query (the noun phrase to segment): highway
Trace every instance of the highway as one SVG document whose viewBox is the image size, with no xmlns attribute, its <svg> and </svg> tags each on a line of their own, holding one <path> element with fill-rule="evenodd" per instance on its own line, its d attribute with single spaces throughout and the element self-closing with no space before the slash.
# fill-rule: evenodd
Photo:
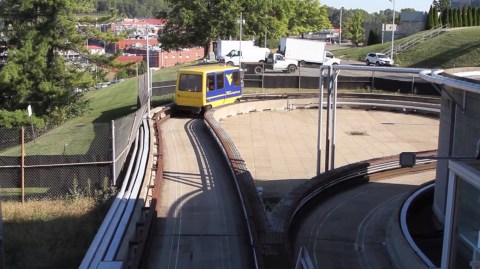
<svg viewBox="0 0 480 269">
<path fill-rule="evenodd" d="M 394 268 L 389 258 L 386 246 L 388 225 L 391 218 L 397 211 L 400 205 L 407 195 L 421 184 L 436 178 L 434 169 L 387 178 L 381 180 L 362 184 L 343 191 L 320 202 L 300 220 L 301 222 L 294 230 L 296 230 L 294 247 L 297 251 L 303 246 L 308 252 L 313 264 L 319 269 L 330 268 Z"/>
<path fill-rule="evenodd" d="M 247 230 L 241 210 L 241 204 L 236 194 L 231 173 L 223 156 L 204 123 L 202 119 L 170 118 L 162 126 L 162 135 L 164 155 L 164 177 L 160 201 L 157 207 L 158 215 L 151 236 L 151 243 L 146 268 L 176 269 L 181 268 L 254 268 Z"/>
</svg>

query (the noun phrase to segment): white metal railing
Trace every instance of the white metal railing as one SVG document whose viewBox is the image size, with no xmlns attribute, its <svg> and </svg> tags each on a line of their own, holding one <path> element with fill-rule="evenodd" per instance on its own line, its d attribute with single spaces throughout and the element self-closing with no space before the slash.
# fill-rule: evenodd
<svg viewBox="0 0 480 269">
<path fill-rule="evenodd" d="M 83 269 L 92 268 L 98 268 L 103 263 L 108 263 L 109 268 L 121 268 L 124 261 L 116 261 L 115 258 L 121 246 L 132 215 L 134 211 L 135 204 L 139 195 L 141 186 L 145 176 L 146 166 L 149 150 L 149 138 L 150 134 L 147 121 L 144 117 L 142 126 L 138 131 L 136 137 L 132 156 L 136 156 L 131 159 L 121 188 L 111 206 L 84 258 L 79 268 Z"/>
</svg>

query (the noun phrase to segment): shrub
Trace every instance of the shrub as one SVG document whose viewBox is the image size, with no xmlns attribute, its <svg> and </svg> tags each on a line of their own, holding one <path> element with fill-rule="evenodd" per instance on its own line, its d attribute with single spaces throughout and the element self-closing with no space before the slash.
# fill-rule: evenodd
<svg viewBox="0 0 480 269">
<path fill-rule="evenodd" d="M 31 124 L 32 124 L 38 127 L 42 127 L 46 124 L 42 118 L 35 117 L 33 114 L 30 119 L 26 110 L 21 110 L 9 111 L 2 109 L 0 109 L 0 126 L 4 127 L 11 128 L 15 126 L 27 126 Z"/>
</svg>

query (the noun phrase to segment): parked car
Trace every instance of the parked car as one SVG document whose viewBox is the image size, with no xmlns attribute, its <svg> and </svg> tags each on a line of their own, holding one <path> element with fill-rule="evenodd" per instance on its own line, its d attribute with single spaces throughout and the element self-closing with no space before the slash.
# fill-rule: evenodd
<svg viewBox="0 0 480 269">
<path fill-rule="evenodd" d="M 111 83 L 109 82 L 103 82 L 98 84 L 97 83 L 94 87 L 96 88 L 94 89 L 100 89 L 108 87 Z"/>
<path fill-rule="evenodd" d="M 365 61 L 367 66 L 371 64 L 373 64 L 377 66 L 393 66 L 394 62 L 394 61 L 384 54 L 382 53 L 368 53 L 366 57 L 365 56 Z"/>
</svg>

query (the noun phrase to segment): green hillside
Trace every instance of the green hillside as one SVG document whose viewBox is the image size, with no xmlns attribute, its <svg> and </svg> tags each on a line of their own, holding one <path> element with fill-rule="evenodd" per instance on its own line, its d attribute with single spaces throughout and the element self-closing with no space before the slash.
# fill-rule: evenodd
<svg viewBox="0 0 480 269">
<path fill-rule="evenodd" d="M 473 67 L 480 66 L 480 27 L 468 27 L 466 28 L 456 28 L 450 29 L 437 37 L 425 41 L 419 44 L 407 51 L 402 53 L 395 57 L 396 64 L 402 67 L 435 68 Z M 335 56 L 345 59 L 358 60 L 363 61 L 364 56 L 369 52 L 376 52 L 381 51 L 390 47 L 392 43 L 387 43 L 355 48 L 345 49 L 335 51 Z M 403 42 L 412 38 L 412 36 L 395 41 L 395 44 Z"/>
</svg>

